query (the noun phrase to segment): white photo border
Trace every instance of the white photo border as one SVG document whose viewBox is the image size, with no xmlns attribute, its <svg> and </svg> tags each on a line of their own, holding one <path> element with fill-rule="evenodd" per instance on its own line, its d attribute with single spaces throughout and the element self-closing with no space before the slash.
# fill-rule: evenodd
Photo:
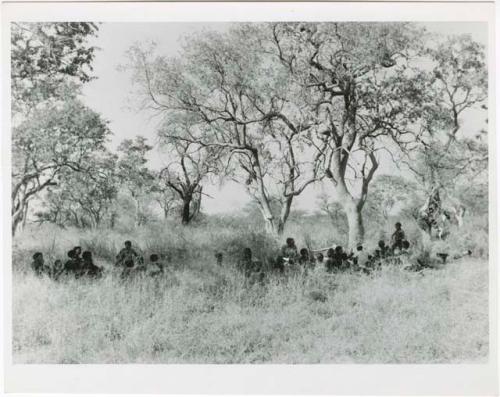
<svg viewBox="0 0 500 397">
<path fill-rule="evenodd" d="M 497 337 L 498 333 L 498 241 L 497 186 L 498 176 L 496 152 L 497 145 L 495 104 L 495 7 L 493 3 L 380 2 L 327 2 L 309 3 L 287 2 L 262 3 L 258 2 L 233 3 L 225 2 L 156 3 L 150 2 L 138 3 L 100 2 L 64 3 L 2 3 L 2 101 L 1 168 L 2 190 L 1 197 L 3 292 L 4 333 L 3 339 L 5 391 L 21 393 L 85 393 L 264 394 L 419 395 L 496 395 L 498 391 Z M 424 22 L 469 21 L 488 23 L 489 89 L 489 230 L 489 301 L 490 349 L 488 364 L 418 365 L 338 365 L 137 365 L 133 364 L 113 365 L 14 365 L 12 358 L 12 288 L 10 208 L 11 149 L 10 122 L 10 21 L 27 21 L 164 22 L 325 21 L 420 21 Z"/>
</svg>

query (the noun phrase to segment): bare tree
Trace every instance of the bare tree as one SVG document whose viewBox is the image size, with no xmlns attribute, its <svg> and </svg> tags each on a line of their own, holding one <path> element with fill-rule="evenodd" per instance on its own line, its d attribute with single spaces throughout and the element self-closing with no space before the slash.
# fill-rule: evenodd
<svg viewBox="0 0 500 397">
<path fill-rule="evenodd" d="M 184 139 L 172 139 L 167 131 L 160 131 L 160 136 L 162 136 L 165 143 L 165 147 L 168 151 L 169 157 L 173 159 L 168 166 L 162 169 L 159 175 L 162 184 L 172 192 L 181 202 L 181 210 L 180 212 L 182 224 L 188 225 L 199 213 L 201 209 L 201 202 L 203 194 L 203 188 L 202 184 L 209 176 L 217 173 L 221 151 L 218 147 L 204 147 Z M 190 128 L 185 126 L 181 128 Z"/>
</svg>

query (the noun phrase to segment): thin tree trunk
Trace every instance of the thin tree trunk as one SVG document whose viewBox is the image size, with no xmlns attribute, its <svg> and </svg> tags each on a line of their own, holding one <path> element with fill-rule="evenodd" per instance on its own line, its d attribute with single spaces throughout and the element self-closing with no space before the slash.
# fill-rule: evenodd
<svg viewBox="0 0 500 397">
<path fill-rule="evenodd" d="M 17 230 L 19 224 L 22 220 L 22 213 L 18 211 L 18 212 L 15 213 L 12 218 L 12 235 L 14 236 Z"/>
<path fill-rule="evenodd" d="M 27 202 L 24 209 L 23 214 L 22 224 L 22 228 L 25 229 L 26 225 L 28 212 L 29 206 L 29 202 Z"/>
<path fill-rule="evenodd" d="M 190 205 L 191 205 L 192 197 L 191 195 L 186 195 L 183 199 L 182 213 L 181 214 L 182 224 L 186 225 L 190 223 L 191 218 Z"/>
<path fill-rule="evenodd" d="M 293 200 L 293 196 L 288 196 L 282 206 L 280 216 L 277 227 L 277 233 L 279 236 L 283 235 L 285 226 L 289 216 Z"/>
<path fill-rule="evenodd" d="M 16 233 L 18 229 L 19 225 L 22 221 L 23 220 L 23 216 L 25 209 L 26 204 L 27 206 L 26 200 L 23 198 L 18 201 L 17 205 L 13 204 L 12 209 L 12 235 L 14 236 Z"/>
</svg>

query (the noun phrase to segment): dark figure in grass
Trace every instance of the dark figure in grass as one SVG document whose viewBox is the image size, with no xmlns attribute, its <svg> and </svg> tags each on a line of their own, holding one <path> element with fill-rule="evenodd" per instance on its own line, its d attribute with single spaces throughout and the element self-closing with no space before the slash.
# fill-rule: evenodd
<svg viewBox="0 0 500 397">
<path fill-rule="evenodd" d="M 280 257 L 279 255 L 274 263 L 273 262 L 273 267 L 274 271 L 281 274 L 285 272 L 285 262 L 283 258 L 284 257 L 280 255 Z"/>
<path fill-rule="evenodd" d="M 324 263 L 324 255 L 322 253 L 318 253 L 318 255 L 316 257 L 316 261 L 318 265 L 323 265 Z"/>
<path fill-rule="evenodd" d="M 306 275 L 308 271 L 314 269 L 315 265 L 315 261 L 313 256 L 311 256 L 308 249 L 304 248 L 303 247 L 300 251 L 299 260 L 298 258 L 298 263 L 301 269 L 304 273 L 304 275 Z"/>
<path fill-rule="evenodd" d="M 160 276 L 164 274 L 164 265 L 159 260 L 159 256 L 156 254 L 151 254 L 150 257 L 150 262 L 147 267 L 147 274 L 152 277 Z"/>
<path fill-rule="evenodd" d="M 61 260 L 57 259 L 54 263 L 51 270 L 50 275 L 50 276 L 53 280 L 57 281 L 63 273 L 64 271 L 64 266 Z"/>
<path fill-rule="evenodd" d="M 79 262 L 82 262 L 82 256 L 81 258 L 82 252 L 82 248 L 79 246 L 75 246 L 73 249 L 74 255 L 74 259 Z"/>
<path fill-rule="evenodd" d="M 352 269 L 355 271 L 359 271 L 363 268 L 365 264 L 367 259 L 365 253 L 364 255 L 363 246 L 359 244 L 356 248 L 356 251 L 351 254 L 351 258 L 350 260 L 352 264 Z"/>
<path fill-rule="evenodd" d="M 85 251 L 82 255 L 82 275 L 86 276 L 90 278 L 98 278 L 102 277 L 102 268 L 97 266 L 93 263 L 92 254 L 90 251 Z"/>
<path fill-rule="evenodd" d="M 376 254 L 375 256 L 380 259 L 383 259 L 388 257 L 389 255 L 389 247 L 386 245 L 384 240 L 380 240 L 378 243 L 378 250 L 376 250 Z"/>
<path fill-rule="evenodd" d="M 281 254 L 284 258 L 288 259 L 289 262 L 292 263 L 296 261 L 298 257 L 298 250 L 295 244 L 295 242 L 293 238 L 290 237 L 286 239 L 286 244 L 282 246 L 281 250 Z"/>
<path fill-rule="evenodd" d="M 243 272 L 245 276 L 246 277 L 250 277 L 251 274 L 253 270 L 252 252 L 250 248 L 246 247 L 245 249 L 244 247 L 242 258 L 240 262 L 240 268 Z"/>
<path fill-rule="evenodd" d="M 331 248 L 327 250 L 327 259 L 325 263 L 325 267 L 327 272 L 335 272 L 337 268 L 335 249 Z"/>
<path fill-rule="evenodd" d="M 403 242 L 405 241 L 405 234 L 403 230 L 402 231 L 402 226 L 400 222 L 395 223 L 395 230 L 391 238 L 391 248 L 394 252 L 395 249 L 402 250 L 403 246 Z"/>
<path fill-rule="evenodd" d="M 223 262 L 223 254 L 220 252 L 216 252 L 218 253 L 215 253 L 216 262 L 218 266 L 222 266 Z"/>
<path fill-rule="evenodd" d="M 126 267 L 133 267 L 135 262 L 139 260 L 139 256 L 136 251 L 132 247 L 131 241 L 125 241 L 125 246 L 118 254 L 116 258 L 116 266 Z"/>
<path fill-rule="evenodd" d="M 300 251 L 300 253 L 298 261 L 301 266 L 306 267 L 310 267 L 313 262 L 310 256 L 308 249 L 304 248 L 303 247 Z"/>
<path fill-rule="evenodd" d="M 71 275 L 77 278 L 81 276 L 82 267 L 81 260 L 78 260 L 75 254 L 75 252 L 72 248 L 67 254 L 67 255 L 69 259 L 65 262 L 64 267 L 64 274 L 67 275 Z"/>
<path fill-rule="evenodd" d="M 50 269 L 46 266 L 44 261 L 43 254 L 40 252 L 36 252 L 33 256 L 33 261 L 31 265 L 31 267 L 35 274 L 36 275 L 40 277 L 44 274 L 48 274 L 50 273 Z"/>
</svg>

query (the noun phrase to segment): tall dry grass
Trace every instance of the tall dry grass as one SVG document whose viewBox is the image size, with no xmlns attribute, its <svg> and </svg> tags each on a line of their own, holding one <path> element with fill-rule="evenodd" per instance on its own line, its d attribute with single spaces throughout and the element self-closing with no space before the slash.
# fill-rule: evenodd
<svg viewBox="0 0 500 397">
<path fill-rule="evenodd" d="M 269 255 L 278 247 L 278 241 L 270 241 L 256 231 L 235 227 L 183 228 L 173 227 L 135 230 L 133 235 L 110 231 L 92 231 L 64 230 L 48 227 L 28 230 L 17 238 L 14 245 L 13 302 L 13 350 L 15 363 L 429 363 L 484 362 L 488 355 L 488 261 L 470 258 L 451 263 L 441 269 L 416 273 L 389 266 L 372 275 L 349 274 L 329 275 L 320 267 L 306 277 L 269 277 L 265 286 L 249 285 L 234 266 L 239 249 L 248 244 L 262 257 Z M 92 250 L 97 262 L 109 271 L 104 278 L 94 282 L 78 280 L 59 282 L 34 277 L 28 270 L 31 253 L 42 250 L 48 262 L 61 257 L 75 244 Z M 170 270 L 163 279 L 144 279 L 122 282 L 113 271 L 114 256 L 125 239 L 130 239 L 147 255 L 152 252 L 162 253 L 170 262 Z M 213 255 L 216 250 L 226 253 L 223 268 L 217 267 Z M 305 233 L 297 238 L 301 246 L 316 235 Z"/>
</svg>

